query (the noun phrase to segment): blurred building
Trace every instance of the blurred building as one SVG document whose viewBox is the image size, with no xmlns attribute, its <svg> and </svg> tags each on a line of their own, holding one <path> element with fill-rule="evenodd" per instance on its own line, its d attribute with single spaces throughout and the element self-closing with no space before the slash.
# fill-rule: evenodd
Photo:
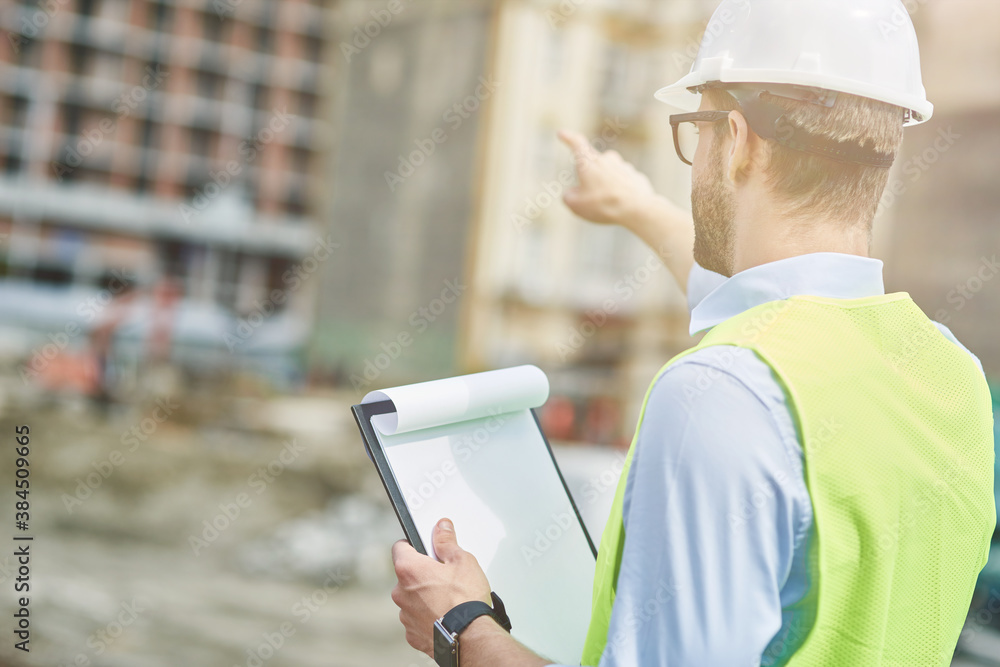
<svg viewBox="0 0 1000 667">
<path fill-rule="evenodd" d="M 606 441 L 609 431 L 628 436 L 650 378 L 674 353 L 691 346 L 685 301 L 665 269 L 649 271 L 652 252 L 623 230 L 591 225 L 574 218 L 559 200 L 570 168 L 569 151 L 554 139 L 558 127 L 579 128 L 600 149 L 615 149 L 650 177 L 657 191 L 686 207 L 690 196 L 690 170 L 675 158 L 668 121 L 669 109 L 652 99 L 652 92 L 688 72 L 705 30 L 723 30 L 708 23 L 717 0 L 659 0 L 560 2 L 510 0 L 497 4 L 492 53 L 493 75 L 506 83 L 492 100 L 479 160 L 478 192 L 467 271 L 470 287 L 463 306 L 460 364 L 467 371 L 530 361 L 546 369 L 553 383 L 552 430 L 590 441 Z M 1000 273 L 995 254 L 1000 245 L 996 214 L 1000 205 L 993 175 L 1000 143 L 1000 92 L 986 83 L 1000 77 L 1000 46 L 992 37 L 1000 27 L 1000 5 L 983 0 L 927 1 L 907 3 L 921 42 L 925 86 L 938 111 L 930 123 L 908 130 L 903 153 L 894 168 L 876 227 L 874 255 L 885 260 L 887 289 L 911 292 L 928 315 L 945 323 L 982 358 L 990 378 L 1000 373 L 1000 351 L 995 330 L 1000 317 Z"/>
<path fill-rule="evenodd" d="M 492 19 L 497 5 L 491 0 L 346 0 L 340 4 L 331 40 L 331 59 L 342 74 L 337 77 L 331 121 L 337 128 L 336 149 L 330 156 L 324 211 L 344 252 L 324 270 L 317 308 L 316 334 L 310 358 L 318 369 L 332 374 L 361 395 L 371 389 L 455 374 L 460 306 L 469 300 L 465 278 L 467 241 L 478 183 L 476 163 L 485 157 L 479 148 L 479 132 L 498 88 L 489 66 Z"/>
<path fill-rule="evenodd" d="M 651 175 L 658 189 L 686 203 L 689 173 L 674 157 L 666 109 L 652 100 L 652 91 L 690 68 L 713 3 L 708 0 L 550 2 L 525 0 L 401 3 L 399 11 L 385 16 L 389 4 L 375 0 L 342 2 L 334 42 L 344 74 L 339 77 L 333 121 L 338 130 L 327 209 L 339 239 L 351 250 L 323 276 L 313 357 L 361 394 L 372 388 L 519 363 L 539 363 L 552 377 L 555 412 L 549 417 L 554 436 L 609 442 L 619 439 L 652 374 L 671 354 L 689 345 L 684 299 L 656 257 L 624 231 L 593 226 L 573 218 L 560 202 L 560 173 L 570 168 L 569 155 L 554 135 L 559 126 L 574 127 L 591 136 L 600 148 L 615 148 Z"/>
<path fill-rule="evenodd" d="M 1000 380 L 1000 236 L 1000 190 L 996 182 L 1000 137 L 1000 88 L 995 83 L 1000 77 L 1000 4 L 989 0 L 929 0 L 907 4 L 920 41 L 924 82 L 936 112 L 930 121 L 906 131 L 902 153 L 893 170 L 876 229 L 881 232 L 874 253 L 886 260 L 886 289 L 908 292 L 930 317 L 947 325 L 966 346 L 982 360 L 988 378 L 995 384 Z"/>
<path fill-rule="evenodd" d="M 654 91 L 686 73 L 696 54 L 703 30 L 716 2 L 706 0 L 606 2 L 526 2 L 513 0 L 501 3 L 495 20 L 494 75 L 505 83 L 492 101 L 485 136 L 468 272 L 470 293 L 463 304 L 462 366 L 467 371 L 531 361 L 546 369 L 559 400 L 558 436 L 610 443 L 628 433 L 651 377 L 673 354 L 690 346 L 686 299 L 653 252 L 623 229 L 590 224 L 575 218 L 561 202 L 562 191 L 574 182 L 570 153 L 555 137 L 559 127 L 575 128 L 588 136 L 599 150 L 615 149 L 653 180 L 656 190 L 689 207 L 690 170 L 675 157 L 668 118 L 670 110 L 652 98 Z"/>
<path fill-rule="evenodd" d="M 299 0 L 67 0 L 60 2 L 10 2 L 0 10 L 4 36 L 0 44 L 0 319 L 7 329 L 3 340 L 17 349 L 50 342 L 43 334 L 73 330 L 67 348 L 84 346 L 90 330 L 100 322 L 123 276 L 139 285 L 139 299 L 117 333 L 140 356 L 157 336 L 170 338 L 174 359 L 201 368 L 256 363 L 279 375 L 294 372 L 293 357 L 305 341 L 311 320 L 312 259 L 324 257 L 311 201 L 323 186 L 318 171 L 328 134 L 319 118 L 328 77 L 322 59 L 327 12 L 320 3 Z"/>
</svg>

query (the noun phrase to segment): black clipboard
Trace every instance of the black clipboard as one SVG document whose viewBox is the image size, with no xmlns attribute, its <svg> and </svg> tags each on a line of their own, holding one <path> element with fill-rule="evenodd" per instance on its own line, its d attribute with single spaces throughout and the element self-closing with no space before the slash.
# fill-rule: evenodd
<svg viewBox="0 0 1000 667">
<path fill-rule="evenodd" d="M 351 411 L 359 428 L 367 454 L 373 462 L 406 538 L 418 552 L 426 555 L 428 552 L 422 541 L 381 443 L 378 438 L 371 423 L 372 416 L 394 412 L 396 408 L 390 399 L 363 404 L 351 405 Z M 595 559 L 597 555 L 597 550 L 562 473 L 549 442 L 542 429 L 534 409 L 529 409 L 533 418 L 570 504 Z"/>
</svg>

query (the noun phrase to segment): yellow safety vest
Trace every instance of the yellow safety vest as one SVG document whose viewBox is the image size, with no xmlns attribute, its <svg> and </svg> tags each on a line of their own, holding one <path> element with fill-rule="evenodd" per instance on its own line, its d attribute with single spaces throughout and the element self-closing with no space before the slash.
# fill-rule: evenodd
<svg viewBox="0 0 1000 667">
<path fill-rule="evenodd" d="M 807 597 L 798 603 L 799 611 L 811 613 L 802 636 L 787 638 L 795 653 L 776 656 L 779 665 L 840 667 L 908 667 L 948 665 L 965 619 L 978 573 L 985 565 L 996 520 L 993 487 L 994 457 L 992 405 L 988 385 L 969 354 L 943 336 L 905 293 L 848 300 L 801 296 L 759 305 L 714 327 L 699 345 L 668 362 L 656 377 L 682 356 L 711 345 L 733 345 L 753 350 L 773 371 L 783 387 L 803 445 L 805 477 L 812 503 L 816 539 L 810 541 L 810 572 L 816 573 Z M 593 612 L 581 664 L 597 666 L 608 642 L 608 629 L 625 537 L 621 508 L 628 470 L 654 380 L 648 391 L 600 546 L 594 583 Z"/>
</svg>

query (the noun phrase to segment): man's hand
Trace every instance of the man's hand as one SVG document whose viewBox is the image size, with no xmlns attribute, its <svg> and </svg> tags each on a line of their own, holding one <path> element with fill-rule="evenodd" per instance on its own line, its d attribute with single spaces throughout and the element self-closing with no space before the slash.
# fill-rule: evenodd
<svg viewBox="0 0 1000 667">
<path fill-rule="evenodd" d="M 694 229 L 691 215 L 654 191 L 649 179 L 613 150 L 598 153 L 582 134 L 566 129 L 559 131 L 559 138 L 571 148 L 579 186 L 567 190 L 562 198 L 573 213 L 591 222 L 619 225 L 635 234 L 657 254 L 674 276 L 682 291 L 686 289 L 687 279 L 693 264 Z"/>
<path fill-rule="evenodd" d="M 656 196 L 649 178 L 640 172 L 615 150 L 600 152 L 593 148 L 584 136 L 576 132 L 564 129 L 559 131 L 558 136 L 572 151 L 574 164 L 577 168 L 578 186 L 567 190 L 564 194 L 563 201 L 576 215 L 595 223 L 618 224 L 628 228 L 631 222 L 637 218 L 642 208 L 647 207 Z"/>
<path fill-rule="evenodd" d="M 400 619 L 405 628 L 407 643 L 433 658 L 433 623 L 455 606 L 463 602 L 477 600 L 492 604 L 490 583 L 475 557 L 458 546 L 454 527 L 450 520 L 442 519 L 435 527 L 432 538 L 435 552 L 441 562 L 419 553 L 404 539 L 393 544 L 392 557 L 398 582 L 391 595 L 392 599 L 400 609 Z"/>
</svg>

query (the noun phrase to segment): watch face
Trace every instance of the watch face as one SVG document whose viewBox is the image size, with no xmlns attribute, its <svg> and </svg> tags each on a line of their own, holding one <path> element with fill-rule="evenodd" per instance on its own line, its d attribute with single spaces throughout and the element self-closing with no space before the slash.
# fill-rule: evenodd
<svg viewBox="0 0 1000 667">
<path fill-rule="evenodd" d="M 448 630 L 437 620 L 434 625 L 434 635 L 433 640 L 435 661 L 439 667 L 457 667 L 458 663 L 458 642 Z"/>
</svg>

